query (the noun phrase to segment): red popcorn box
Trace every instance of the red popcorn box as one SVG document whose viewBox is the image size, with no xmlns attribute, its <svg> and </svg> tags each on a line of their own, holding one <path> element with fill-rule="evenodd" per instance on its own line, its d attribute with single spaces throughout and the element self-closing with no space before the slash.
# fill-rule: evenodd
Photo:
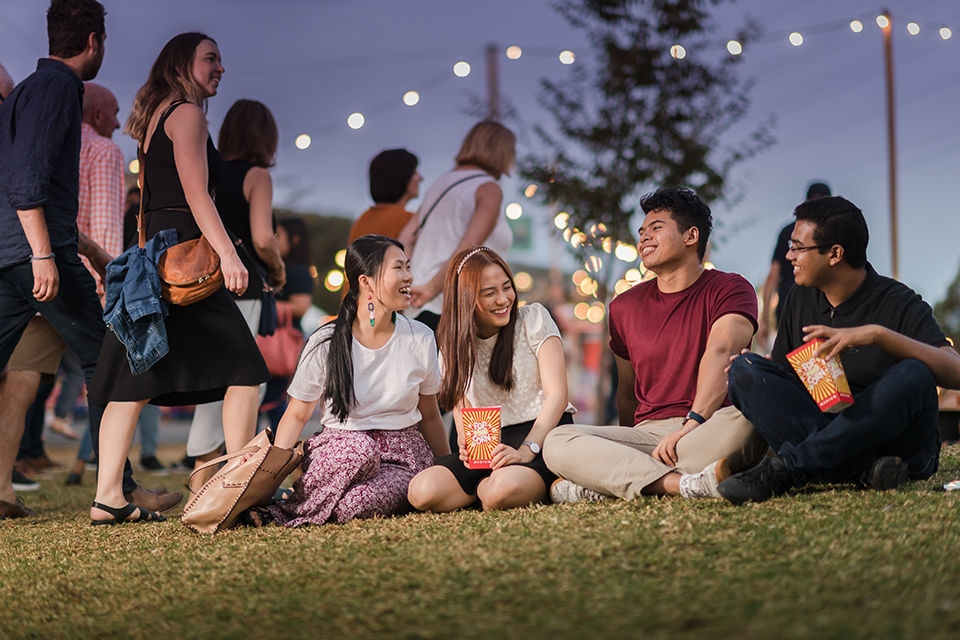
<svg viewBox="0 0 960 640">
<path fill-rule="evenodd" d="M 801 380 L 822 411 L 828 413 L 837 413 L 852 405 L 854 401 L 845 372 L 838 357 L 825 358 L 812 355 L 818 346 L 825 341 L 821 339 L 814 339 L 787 354 L 787 358 Z"/>
<path fill-rule="evenodd" d="M 467 467 L 471 469 L 487 469 L 491 468 L 493 450 L 500 443 L 501 429 L 501 407 L 480 407 L 462 408 L 461 413 L 461 419 L 468 458 Z"/>
</svg>

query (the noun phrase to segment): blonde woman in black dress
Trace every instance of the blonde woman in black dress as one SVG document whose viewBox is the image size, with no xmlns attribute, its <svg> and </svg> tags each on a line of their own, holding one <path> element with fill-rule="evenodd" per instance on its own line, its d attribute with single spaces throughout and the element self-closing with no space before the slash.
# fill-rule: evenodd
<svg viewBox="0 0 960 640">
<path fill-rule="evenodd" d="M 164 520 L 163 516 L 138 507 L 124 498 L 121 486 L 123 464 L 128 452 L 139 413 L 146 403 L 175 406 L 197 404 L 222 399 L 227 451 L 239 450 L 255 433 L 259 384 L 267 380 L 268 372 L 245 321 L 229 293 L 242 294 L 248 283 L 248 275 L 219 217 L 211 195 L 212 186 L 223 169 L 223 162 L 209 138 L 204 110 L 206 100 L 216 94 L 223 71 L 216 42 L 202 33 L 183 33 L 170 40 L 161 51 L 144 86 L 138 91 L 125 131 L 139 142 L 145 158 L 144 208 L 147 239 L 165 229 L 176 228 L 180 242 L 200 236 L 201 231 L 220 257 L 225 286 L 208 298 L 188 306 L 170 305 L 165 322 L 170 351 L 143 374 L 133 375 L 127 363 L 125 347 L 108 331 L 89 396 L 106 405 L 101 428 L 97 496 L 90 513 L 92 525 Z"/>
</svg>

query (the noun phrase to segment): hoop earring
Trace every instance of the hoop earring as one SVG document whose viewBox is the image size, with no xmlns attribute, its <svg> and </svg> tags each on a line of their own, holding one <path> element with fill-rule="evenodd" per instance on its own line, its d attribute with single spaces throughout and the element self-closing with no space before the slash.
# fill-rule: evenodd
<svg viewBox="0 0 960 640">
<path fill-rule="evenodd" d="M 375 316 L 374 305 L 372 302 L 372 295 L 368 293 L 367 297 L 368 301 L 367 308 L 369 312 L 369 318 L 370 326 L 373 327 L 375 326 Z"/>
</svg>

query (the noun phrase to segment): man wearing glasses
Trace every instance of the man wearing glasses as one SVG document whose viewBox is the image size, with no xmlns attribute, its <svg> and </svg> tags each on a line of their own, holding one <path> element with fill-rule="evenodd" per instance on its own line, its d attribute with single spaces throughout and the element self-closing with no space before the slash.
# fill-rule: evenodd
<svg viewBox="0 0 960 640">
<path fill-rule="evenodd" d="M 890 278 L 878 275 L 866 258 L 868 231 L 862 212 L 843 197 L 824 197 L 801 203 L 794 212 L 796 221 L 787 252 L 796 282 L 784 301 L 779 330 L 770 359 L 748 352 L 734 359 L 729 370 L 729 397 L 759 431 L 777 456 L 765 458 L 758 466 L 728 478 L 719 485 L 720 494 L 734 504 L 761 502 L 806 484 L 855 482 L 880 490 L 896 488 L 909 478 L 928 478 L 937 470 L 940 446 L 936 385 L 952 389 L 960 387 L 960 356 L 947 341 L 930 308 L 912 289 Z M 787 362 L 787 354 L 815 337 L 823 340 L 815 355 L 840 358 L 854 397 L 854 404 L 837 414 L 823 413 Z"/>
</svg>

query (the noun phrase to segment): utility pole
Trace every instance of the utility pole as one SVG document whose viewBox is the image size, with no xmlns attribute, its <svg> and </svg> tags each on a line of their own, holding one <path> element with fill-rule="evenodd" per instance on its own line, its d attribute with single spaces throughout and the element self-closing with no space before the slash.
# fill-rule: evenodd
<svg viewBox="0 0 960 640">
<path fill-rule="evenodd" d="M 880 14 L 886 18 L 886 25 L 882 27 L 883 36 L 886 85 L 888 156 L 889 176 L 888 174 L 890 209 L 891 261 L 891 272 L 894 279 L 899 279 L 898 224 L 897 183 L 896 135 L 895 124 L 895 97 L 893 69 L 892 36 L 893 26 L 891 14 L 885 8 Z"/>
<path fill-rule="evenodd" d="M 487 88 L 487 119 L 499 122 L 501 117 L 501 106 L 498 63 L 499 65 L 498 47 L 495 43 L 491 43 L 486 46 L 486 66 Z"/>
</svg>

